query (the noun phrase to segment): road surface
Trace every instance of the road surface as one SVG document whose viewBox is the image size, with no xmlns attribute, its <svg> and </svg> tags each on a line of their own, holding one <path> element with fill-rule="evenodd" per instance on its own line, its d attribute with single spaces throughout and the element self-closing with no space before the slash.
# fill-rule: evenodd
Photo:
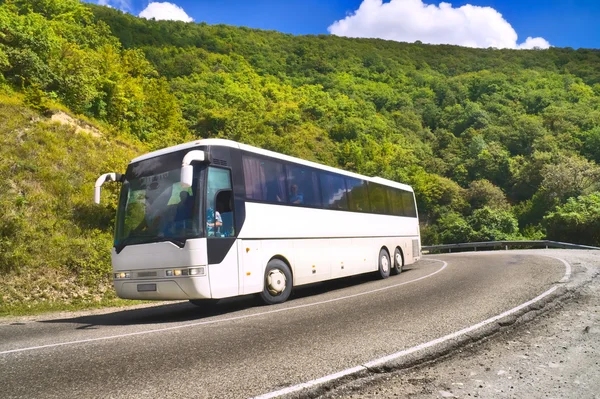
<svg viewBox="0 0 600 399">
<path fill-rule="evenodd" d="M 34 321 L 0 321 L 0 385 L 3 398 L 124 398 L 147 397 L 244 398 L 267 394 L 365 364 L 373 360 L 414 347 L 469 327 L 521 305 L 565 281 L 566 265 L 555 252 L 500 251 L 496 252 L 426 256 L 397 276 L 378 281 L 370 274 L 297 289 L 289 302 L 274 306 L 261 306 L 255 299 L 247 297 L 224 301 L 215 310 L 207 311 L 184 302 L 146 308 L 114 311 L 102 314 L 81 314 L 65 318 L 42 317 Z"/>
</svg>

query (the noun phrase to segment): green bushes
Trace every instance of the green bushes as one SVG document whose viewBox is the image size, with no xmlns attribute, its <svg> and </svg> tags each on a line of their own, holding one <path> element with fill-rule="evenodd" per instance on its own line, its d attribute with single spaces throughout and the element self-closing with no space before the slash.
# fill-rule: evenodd
<svg viewBox="0 0 600 399">
<path fill-rule="evenodd" d="M 596 192 L 591 194 L 574 198 L 569 198 L 564 205 L 557 206 L 555 210 L 544 217 L 544 224 L 547 230 L 548 238 L 556 241 L 571 242 L 596 246 L 600 245 L 600 192 Z"/>
<path fill-rule="evenodd" d="M 0 37 L 0 69 L 4 80 L 26 93 L 26 103 L 36 109 L 45 111 L 45 97 L 58 99 L 73 112 L 106 121 L 119 131 L 156 146 L 175 144 L 189 137 L 177 101 L 164 80 L 160 78 L 152 65 L 147 61 L 143 52 L 135 49 L 124 50 L 103 21 L 93 21 L 93 15 L 85 4 L 76 0 L 39 0 L 33 1 L 9 0 L 0 4 L 0 24 L 3 28 Z"/>
<path fill-rule="evenodd" d="M 110 290 L 110 248 L 112 244 L 112 227 L 116 206 L 117 187 L 107 187 L 103 194 L 103 207 L 92 206 L 93 185 L 97 176 L 103 172 L 124 170 L 129 159 L 137 155 L 139 150 L 133 150 L 101 137 L 96 137 L 84 132 L 76 133 L 76 127 L 54 123 L 21 105 L 10 104 L 0 99 L 0 215 L 0 277 L 0 313 L 26 306 L 38 307 L 52 302 L 57 306 L 83 301 L 90 305 L 114 296 Z"/>
</svg>

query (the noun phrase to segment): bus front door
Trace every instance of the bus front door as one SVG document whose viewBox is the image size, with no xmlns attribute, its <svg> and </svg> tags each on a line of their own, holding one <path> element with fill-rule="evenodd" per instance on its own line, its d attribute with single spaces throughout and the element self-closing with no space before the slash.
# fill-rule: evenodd
<svg viewBox="0 0 600 399">
<path fill-rule="evenodd" d="M 238 252 L 234 218 L 233 195 L 230 170 L 224 168 L 208 167 L 206 207 L 206 222 L 207 252 L 212 298 L 221 298 L 239 295 L 239 283 Z"/>
</svg>

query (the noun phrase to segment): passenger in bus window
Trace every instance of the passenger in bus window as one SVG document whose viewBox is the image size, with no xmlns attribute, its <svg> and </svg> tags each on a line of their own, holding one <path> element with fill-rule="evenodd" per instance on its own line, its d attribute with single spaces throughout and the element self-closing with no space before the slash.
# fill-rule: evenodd
<svg viewBox="0 0 600 399">
<path fill-rule="evenodd" d="M 220 215 L 222 226 L 220 229 L 220 237 L 231 237 L 235 236 L 235 232 L 233 224 L 233 196 L 231 190 L 223 190 L 219 192 L 216 198 L 216 213 Z"/>
<path fill-rule="evenodd" d="M 303 204 L 303 195 L 299 193 L 298 192 L 298 187 L 296 184 L 292 184 L 290 188 L 290 197 L 289 202 L 293 204 Z"/>
<path fill-rule="evenodd" d="M 212 208 L 208 208 L 206 217 L 207 223 L 207 236 L 210 237 L 220 236 L 220 229 L 222 225 L 222 219 L 220 213 Z"/>
<path fill-rule="evenodd" d="M 177 209 L 175 219 L 177 221 L 182 221 L 186 220 L 191 219 L 194 202 L 193 204 L 193 198 L 192 198 L 187 191 L 180 191 L 180 201 L 178 205 L 177 204 Z"/>
</svg>

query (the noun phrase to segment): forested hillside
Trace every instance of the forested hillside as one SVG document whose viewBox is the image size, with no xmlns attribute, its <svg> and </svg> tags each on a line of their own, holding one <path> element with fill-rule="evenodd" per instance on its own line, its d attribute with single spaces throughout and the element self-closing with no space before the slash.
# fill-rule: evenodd
<svg viewBox="0 0 600 399">
<path fill-rule="evenodd" d="M 600 51 L 580 49 L 518 50 L 477 49 L 322 36 L 300 37 L 231 26 L 148 21 L 104 7 L 92 7 L 96 20 L 106 22 L 125 48 L 141 49 L 157 71 L 168 79 L 191 134 L 202 137 L 226 137 L 368 174 L 408 182 L 416 188 L 426 244 L 479 240 L 544 237 L 599 245 L 598 237 L 586 233 L 600 221 L 592 193 L 599 189 L 600 170 L 595 163 L 600 161 Z M 581 212 L 574 212 L 563 206 L 570 197 Z"/>
<path fill-rule="evenodd" d="M 579 49 L 517 50 L 477 49 L 324 36 L 296 36 L 229 26 L 143 20 L 110 8 L 85 4 L 75 0 L 7 0 L 0 2 L 0 114 L 2 141 L 0 219 L 0 311 L 27 301 L 49 301 L 57 298 L 33 298 L 6 287 L 17 281 L 31 281 L 51 270 L 84 288 L 81 296 L 92 303 L 109 295 L 97 288 L 108 282 L 111 220 L 114 214 L 114 193 L 100 210 L 90 206 L 94 176 L 103 171 L 122 170 L 129 159 L 140 152 L 203 137 L 228 138 L 369 175 L 376 175 L 412 184 L 416 191 L 424 244 L 503 239 L 546 238 L 600 246 L 600 70 L 600 51 Z M 60 109 L 99 128 L 97 137 L 52 123 L 45 118 Z M 50 291 L 68 293 L 72 288 L 58 284 Z"/>
</svg>

